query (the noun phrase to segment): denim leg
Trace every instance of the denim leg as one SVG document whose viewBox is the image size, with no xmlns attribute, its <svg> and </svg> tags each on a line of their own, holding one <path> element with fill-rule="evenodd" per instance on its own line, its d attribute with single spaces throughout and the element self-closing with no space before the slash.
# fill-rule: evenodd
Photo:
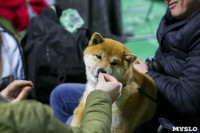
<svg viewBox="0 0 200 133">
<path fill-rule="evenodd" d="M 50 98 L 50 104 L 53 110 L 54 110 L 55 116 L 63 122 L 65 123 L 70 116 L 74 114 L 73 113 L 74 109 L 78 106 L 80 99 L 82 96 L 85 89 L 85 84 L 71 83 L 63 83 L 65 84 L 58 85 L 52 92 Z"/>
</svg>

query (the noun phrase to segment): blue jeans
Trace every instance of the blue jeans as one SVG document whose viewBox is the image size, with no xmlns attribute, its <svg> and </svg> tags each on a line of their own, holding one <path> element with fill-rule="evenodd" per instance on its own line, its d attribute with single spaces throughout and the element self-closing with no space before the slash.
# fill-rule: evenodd
<svg viewBox="0 0 200 133">
<path fill-rule="evenodd" d="M 52 92 L 50 98 L 50 104 L 52 108 L 54 111 L 56 117 L 63 122 L 66 123 L 70 116 L 74 115 L 73 114 L 74 109 L 77 107 L 85 89 L 85 84 L 71 83 L 63 83 L 65 84 L 58 85 Z"/>
</svg>

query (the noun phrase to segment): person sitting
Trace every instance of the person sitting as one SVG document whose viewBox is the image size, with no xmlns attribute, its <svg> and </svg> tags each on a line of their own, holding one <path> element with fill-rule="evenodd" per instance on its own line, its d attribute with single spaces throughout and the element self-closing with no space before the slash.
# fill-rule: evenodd
<svg viewBox="0 0 200 133">
<path fill-rule="evenodd" d="M 145 62 L 140 59 L 134 62 L 133 67 L 139 72 L 148 74 L 149 76 L 153 78 L 157 85 L 160 95 L 159 100 L 163 103 L 159 105 L 158 112 L 162 126 L 165 131 L 163 132 L 171 132 L 176 127 L 190 127 L 195 129 L 199 129 L 198 132 L 200 132 L 200 66 L 200 4 L 200 0 L 164 0 L 168 7 L 167 11 L 160 23 L 159 27 L 157 31 L 157 37 L 159 44 L 159 46 L 156 52 L 155 57 L 152 61 L 151 65 Z M 165 70 L 162 72 L 158 70 Z M 152 69 L 152 64 L 154 64 Z"/>
</svg>

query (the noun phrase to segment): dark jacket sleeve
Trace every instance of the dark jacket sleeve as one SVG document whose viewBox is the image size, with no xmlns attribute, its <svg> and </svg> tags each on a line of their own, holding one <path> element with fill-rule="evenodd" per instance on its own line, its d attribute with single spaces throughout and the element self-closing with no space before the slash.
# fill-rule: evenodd
<svg viewBox="0 0 200 133">
<path fill-rule="evenodd" d="M 184 61 L 185 61 L 183 69 L 180 77 L 177 78 L 160 74 L 156 72 L 151 71 L 147 72 L 148 75 L 152 77 L 155 81 L 157 85 L 159 90 L 165 99 L 166 98 L 170 103 L 170 104 L 180 112 L 184 113 L 193 114 L 199 113 L 200 109 L 200 42 L 199 38 L 196 42 L 192 42 L 190 43 L 194 45 L 190 45 L 189 49 L 188 56 Z M 171 67 L 169 62 L 167 64 L 167 59 L 165 65 L 169 65 L 166 67 Z"/>
<path fill-rule="evenodd" d="M 0 124 L 0 131 L 3 133 L 83 133 L 96 132 L 101 133 L 110 132 L 111 128 L 111 108 L 112 102 L 111 104 L 111 99 L 108 93 L 98 90 L 100 91 L 95 91 L 91 92 L 87 99 L 86 106 L 82 123 L 80 127 L 74 127 L 68 126 L 58 120 L 54 115 L 52 109 L 48 106 L 35 101 L 23 101 L 19 103 L 15 104 L 6 103 L 4 102 L 0 102 L 0 117 L 1 115 Z"/>
</svg>

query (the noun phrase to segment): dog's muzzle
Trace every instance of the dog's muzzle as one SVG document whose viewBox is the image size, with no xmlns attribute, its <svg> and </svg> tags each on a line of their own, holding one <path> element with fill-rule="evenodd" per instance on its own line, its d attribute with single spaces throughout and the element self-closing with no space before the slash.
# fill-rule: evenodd
<svg viewBox="0 0 200 133">
<path fill-rule="evenodd" d="M 107 71 L 103 68 L 99 68 L 97 71 L 98 75 L 100 73 L 107 73 Z"/>
</svg>

